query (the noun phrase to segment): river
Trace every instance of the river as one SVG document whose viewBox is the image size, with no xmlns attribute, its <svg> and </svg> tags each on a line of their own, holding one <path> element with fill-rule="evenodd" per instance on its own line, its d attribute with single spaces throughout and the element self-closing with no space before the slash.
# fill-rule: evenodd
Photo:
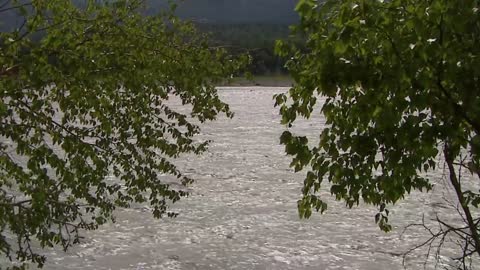
<svg viewBox="0 0 480 270">
<path fill-rule="evenodd" d="M 48 261 L 45 269 L 229 269 L 349 269 L 390 270 L 403 269 L 403 259 L 401 254 L 427 237 L 424 231 L 415 229 L 408 230 L 402 235 L 403 228 L 411 223 L 420 221 L 423 215 L 428 220 L 438 214 L 450 221 L 456 218 L 455 210 L 447 206 L 452 194 L 444 180 L 442 168 L 430 175 L 436 184 L 433 192 L 426 194 L 414 193 L 391 209 L 393 232 L 385 233 L 378 229 L 373 219 L 377 209 L 364 205 L 348 210 L 343 203 L 334 201 L 326 187 L 322 193 L 329 203 L 327 212 L 323 215 L 315 214 L 308 220 L 299 220 L 295 203 L 300 197 L 304 175 L 289 168 L 289 160 L 279 142 L 279 137 L 284 128 L 279 124 L 280 118 L 272 97 L 275 93 L 285 92 L 288 88 L 248 87 L 220 87 L 221 98 L 230 104 L 236 116 L 232 119 L 222 118 L 203 127 L 202 137 L 214 140 L 207 153 L 202 156 L 186 156 L 178 160 L 179 167 L 195 179 L 191 196 L 176 203 L 173 208 L 181 214 L 176 218 L 154 219 L 144 206 L 131 209 L 120 209 L 116 212 L 117 222 L 105 225 L 94 231 L 85 232 L 83 242 L 65 253 L 59 250 L 47 250 Z M 315 139 L 324 126 L 324 119 L 318 113 L 309 121 L 300 120 L 294 127 L 295 131 L 306 134 Z M 426 249 L 407 257 L 405 262 L 408 269 L 423 268 Z M 443 254 L 453 254 L 454 247 L 447 244 Z M 428 262 L 427 269 L 433 268 L 435 261 L 432 257 Z"/>
</svg>

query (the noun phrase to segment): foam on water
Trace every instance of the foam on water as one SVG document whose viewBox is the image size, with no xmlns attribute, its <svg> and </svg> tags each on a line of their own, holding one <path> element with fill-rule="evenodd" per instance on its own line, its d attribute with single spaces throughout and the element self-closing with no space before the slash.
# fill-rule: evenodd
<svg viewBox="0 0 480 270">
<path fill-rule="evenodd" d="M 394 231 L 388 234 L 381 232 L 373 222 L 376 209 L 362 205 L 355 209 L 346 209 L 343 204 L 332 200 L 327 189 L 321 193 L 329 200 L 329 209 L 325 215 L 315 214 L 308 220 L 299 220 L 295 202 L 300 198 L 303 174 L 295 174 L 288 166 L 290 161 L 279 142 L 279 137 L 284 128 L 279 123 L 280 119 L 272 97 L 276 93 L 284 92 L 288 88 L 221 88 L 220 94 L 235 113 L 235 119 L 221 118 L 217 121 L 206 125 L 203 129 L 202 137 L 213 140 L 208 153 L 202 156 L 184 156 L 178 162 L 180 168 L 197 180 L 192 187 L 192 195 L 173 206 L 180 214 L 178 218 L 156 220 L 142 207 L 117 210 L 117 223 L 104 225 L 99 230 L 84 233 L 84 242 L 65 253 L 58 250 L 47 250 L 48 262 L 44 269 L 270 269 L 403 269 L 401 253 L 413 246 L 426 237 L 421 231 L 410 230 L 400 237 L 404 226 L 417 221 L 424 215 L 428 218 L 438 214 L 447 219 L 454 219 L 456 213 L 447 207 L 444 198 L 451 195 L 442 183 L 442 171 L 435 172 L 432 176 L 438 183 L 434 191 L 428 194 L 415 194 L 391 209 Z M 296 131 L 306 134 L 314 140 L 323 128 L 324 120 L 318 112 L 310 121 L 299 121 L 294 127 Z M 407 265 L 412 269 L 423 267 L 424 255 L 424 250 L 407 258 Z"/>
</svg>

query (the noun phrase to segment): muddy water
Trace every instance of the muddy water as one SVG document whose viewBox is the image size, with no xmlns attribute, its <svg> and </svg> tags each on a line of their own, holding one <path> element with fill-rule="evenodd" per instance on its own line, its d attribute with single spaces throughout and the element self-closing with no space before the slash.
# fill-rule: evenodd
<svg viewBox="0 0 480 270">
<path fill-rule="evenodd" d="M 348 210 L 342 204 L 329 199 L 329 209 L 325 215 L 313 215 L 310 220 L 299 220 L 296 209 L 303 180 L 303 174 L 294 174 L 288 166 L 289 158 L 285 156 L 278 138 L 284 128 L 279 123 L 278 111 L 273 106 L 272 95 L 287 90 L 286 88 L 221 88 L 220 94 L 236 114 L 233 120 L 221 118 L 203 129 L 203 137 L 216 140 L 211 144 L 209 152 L 200 157 L 188 156 L 179 160 L 180 167 L 196 179 L 191 196 L 173 206 L 180 214 L 178 218 L 154 220 L 145 207 L 117 211 L 117 223 L 104 225 L 99 230 L 85 233 L 84 242 L 65 253 L 51 250 L 47 252 L 49 259 L 45 269 L 266 269 L 403 269 L 401 254 L 427 237 L 421 230 L 409 230 L 401 235 L 404 226 L 425 217 L 426 222 L 437 214 L 451 221 L 457 215 L 447 206 L 451 193 L 443 181 L 441 168 L 431 176 L 438 182 L 431 194 L 414 194 L 392 209 L 394 231 L 386 234 L 378 230 L 374 223 L 375 208 L 364 207 Z M 315 138 L 322 128 L 323 120 L 318 114 L 310 121 L 301 121 L 295 126 L 295 130 Z M 412 269 L 422 268 L 425 258 L 423 250 L 406 258 L 406 266 Z M 453 255 L 451 247 L 447 244 L 444 255 Z M 435 266 L 430 259 L 427 269 Z M 329 198 L 328 188 L 325 189 L 325 198 Z"/>
</svg>

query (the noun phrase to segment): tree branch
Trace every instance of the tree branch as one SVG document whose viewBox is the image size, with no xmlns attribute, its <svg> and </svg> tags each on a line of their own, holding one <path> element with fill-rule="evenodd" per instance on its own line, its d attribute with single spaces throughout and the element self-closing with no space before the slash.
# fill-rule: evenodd
<svg viewBox="0 0 480 270">
<path fill-rule="evenodd" d="M 450 144 L 446 143 L 444 150 L 445 160 L 447 164 L 449 171 L 449 178 L 455 190 L 458 199 L 467 220 L 467 224 L 471 232 L 471 236 L 474 243 L 475 250 L 480 257 L 480 239 L 477 228 L 469 208 L 467 204 L 463 195 L 462 189 L 455 172 L 454 164 L 454 158 L 451 154 Z"/>
<path fill-rule="evenodd" d="M 0 9 L 0 13 L 3 12 L 10 10 L 17 9 L 28 6 L 32 6 L 34 4 L 31 2 L 23 4 L 21 4 L 19 5 L 6 8 L 4 8 Z M 5 7 L 8 3 L 9 2 L 7 1 L 8 2 L 4 4 Z"/>
</svg>

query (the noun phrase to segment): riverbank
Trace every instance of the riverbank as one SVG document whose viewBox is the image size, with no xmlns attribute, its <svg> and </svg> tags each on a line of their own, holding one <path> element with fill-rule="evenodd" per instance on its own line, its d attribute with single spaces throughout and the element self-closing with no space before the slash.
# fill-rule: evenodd
<svg viewBox="0 0 480 270">
<path fill-rule="evenodd" d="M 255 76 L 251 78 L 241 77 L 234 78 L 230 81 L 220 85 L 221 86 L 254 86 L 277 87 L 291 87 L 293 84 L 293 80 L 290 76 L 284 75 L 273 75 L 271 76 Z"/>
</svg>

